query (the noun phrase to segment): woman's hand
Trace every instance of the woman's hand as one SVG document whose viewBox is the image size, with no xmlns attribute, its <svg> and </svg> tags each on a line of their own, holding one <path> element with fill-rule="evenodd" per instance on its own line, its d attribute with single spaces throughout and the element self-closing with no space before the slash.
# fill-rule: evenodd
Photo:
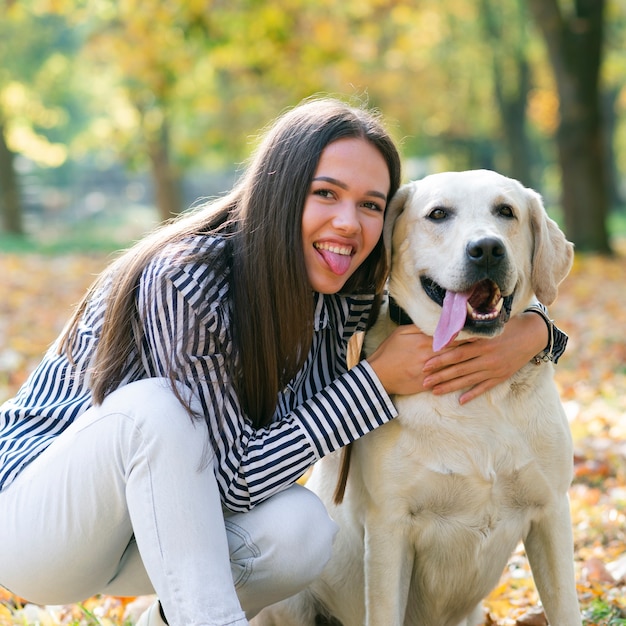
<svg viewBox="0 0 626 626">
<path fill-rule="evenodd" d="M 432 348 L 432 337 L 425 335 L 414 325 L 404 325 L 398 327 L 392 334 L 383 341 L 373 354 L 366 359 L 381 382 L 387 393 L 407 395 L 424 391 L 425 365 L 434 355 Z"/>
<path fill-rule="evenodd" d="M 548 341 L 548 331 L 544 320 L 537 314 L 530 312 L 512 318 L 505 326 L 503 333 L 496 337 L 488 339 L 473 339 L 455 343 L 427 360 L 423 369 L 425 376 L 422 382 L 425 389 L 430 389 L 434 394 L 439 395 L 468 388 L 460 397 L 460 404 L 466 403 L 511 377 L 516 372 L 544 349 Z"/>
<path fill-rule="evenodd" d="M 546 347 L 548 340 L 548 331 L 545 323 L 539 315 L 531 312 L 519 315 L 509 321 L 499 336 L 487 339 L 472 339 L 455 342 L 449 347 L 437 353 L 432 352 L 432 337 L 426 335 L 413 325 L 399 326 L 378 348 L 367 360 L 388 393 L 405 395 L 430 390 L 437 395 L 468 389 L 459 398 L 461 404 L 467 403 L 510 377 Z"/>
</svg>

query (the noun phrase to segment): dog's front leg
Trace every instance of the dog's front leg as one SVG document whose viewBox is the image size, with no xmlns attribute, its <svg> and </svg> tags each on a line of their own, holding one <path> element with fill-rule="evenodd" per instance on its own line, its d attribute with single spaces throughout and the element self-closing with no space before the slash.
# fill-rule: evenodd
<svg viewBox="0 0 626 626">
<path fill-rule="evenodd" d="M 403 626 L 409 590 L 414 557 L 414 550 L 402 530 L 402 526 L 390 520 L 389 511 L 381 514 L 376 510 L 367 515 L 365 527 L 365 549 L 364 562 L 366 618 L 364 626 Z"/>
<path fill-rule="evenodd" d="M 558 502 L 555 510 L 550 510 L 539 520 L 533 522 L 524 543 L 535 582 L 549 622 L 552 626 L 578 626 L 582 624 L 575 583 L 573 543 L 568 497 L 563 495 Z"/>
</svg>

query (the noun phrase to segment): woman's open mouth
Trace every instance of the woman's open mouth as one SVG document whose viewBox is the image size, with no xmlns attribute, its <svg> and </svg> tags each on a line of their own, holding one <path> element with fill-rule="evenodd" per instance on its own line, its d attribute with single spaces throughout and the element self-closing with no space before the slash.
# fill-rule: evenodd
<svg viewBox="0 0 626 626">
<path fill-rule="evenodd" d="M 314 242 L 314 247 L 322 257 L 333 273 L 340 275 L 345 274 L 349 269 L 354 251 L 353 246 L 345 246 L 323 242 Z"/>
</svg>

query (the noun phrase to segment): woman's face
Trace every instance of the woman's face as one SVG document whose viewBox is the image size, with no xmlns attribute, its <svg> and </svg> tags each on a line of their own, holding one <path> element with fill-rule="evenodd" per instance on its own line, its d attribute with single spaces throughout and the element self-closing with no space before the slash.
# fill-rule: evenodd
<svg viewBox="0 0 626 626">
<path fill-rule="evenodd" d="M 381 235 L 390 183 L 389 171 L 385 160 L 379 151 L 370 143 L 362 139 L 346 138 L 331 143 L 323 150 L 305 202 L 302 220 L 302 233 L 305 263 L 309 282 L 314 291 L 329 294 L 338 292 L 373 250 Z"/>
</svg>

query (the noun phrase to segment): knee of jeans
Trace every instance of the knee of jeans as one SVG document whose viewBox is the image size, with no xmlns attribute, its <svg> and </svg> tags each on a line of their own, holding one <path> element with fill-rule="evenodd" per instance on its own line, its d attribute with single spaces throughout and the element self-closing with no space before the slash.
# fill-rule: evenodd
<svg viewBox="0 0 626 626">
<path fill-rule="evenodd" d="M 320 571 L 331 556 L 333 543 L 338 530 L 338 526 L 329 515 L 322 501 L 316 498 L 306 510 L 302 510 L 303 519 L 300 527 L 303 536 L 294 537 L 294 549 L 298 549 L 298 546 L 307 545 L 310 553 L 318 557 Z"/>
<path fill-rule="evenodd" d="M 168 380 L 163 378 L 148 378 L 129 383 L 114 391 L 105 398 L 100 408 L 102 414 L 119 413 L 130 416 L 138 424 L 147 423 L 151 429 L 171 431 L 172 437 L 181 432 L 181 422 L 189 424 L 191 429 L 197 420 L 193 420 L 185 407 L 176 396 Z M 184 393 L 183 388 L 180 393 Z"/>
<path fill-rule="evenodd" d="M 297 484 L 287 490 L 272 497 L 249 513 L 227 518 L 226 525 L 228 530 L 233 574 L 237 585 L 241 586 L 251 581 L 253 586 L 257 586 L 260 580 L 268 578 L 275 587 L 287 586 L 290 592 L 282 596 L 291 595 L 317 578 L 331 557 L 333 543 L 338 527 L 328 514 L 324 505 L 315 494 Z"/>
<path fill-rule="evenodd" d="M 330 517 L 322 501 L 310 491 L 303 489 L 304 497 L 300 496 L 300 503 L 290 515 L 287 523 L 279 525 L 280 539 L 284 551 L 294 556 L 291 565 L 299 571 L 290 571 L 293 577 L 307 583 L 318 577 L 331 557 L 333 544 L 338 528 L 336 524 Z"/>
</svg>

